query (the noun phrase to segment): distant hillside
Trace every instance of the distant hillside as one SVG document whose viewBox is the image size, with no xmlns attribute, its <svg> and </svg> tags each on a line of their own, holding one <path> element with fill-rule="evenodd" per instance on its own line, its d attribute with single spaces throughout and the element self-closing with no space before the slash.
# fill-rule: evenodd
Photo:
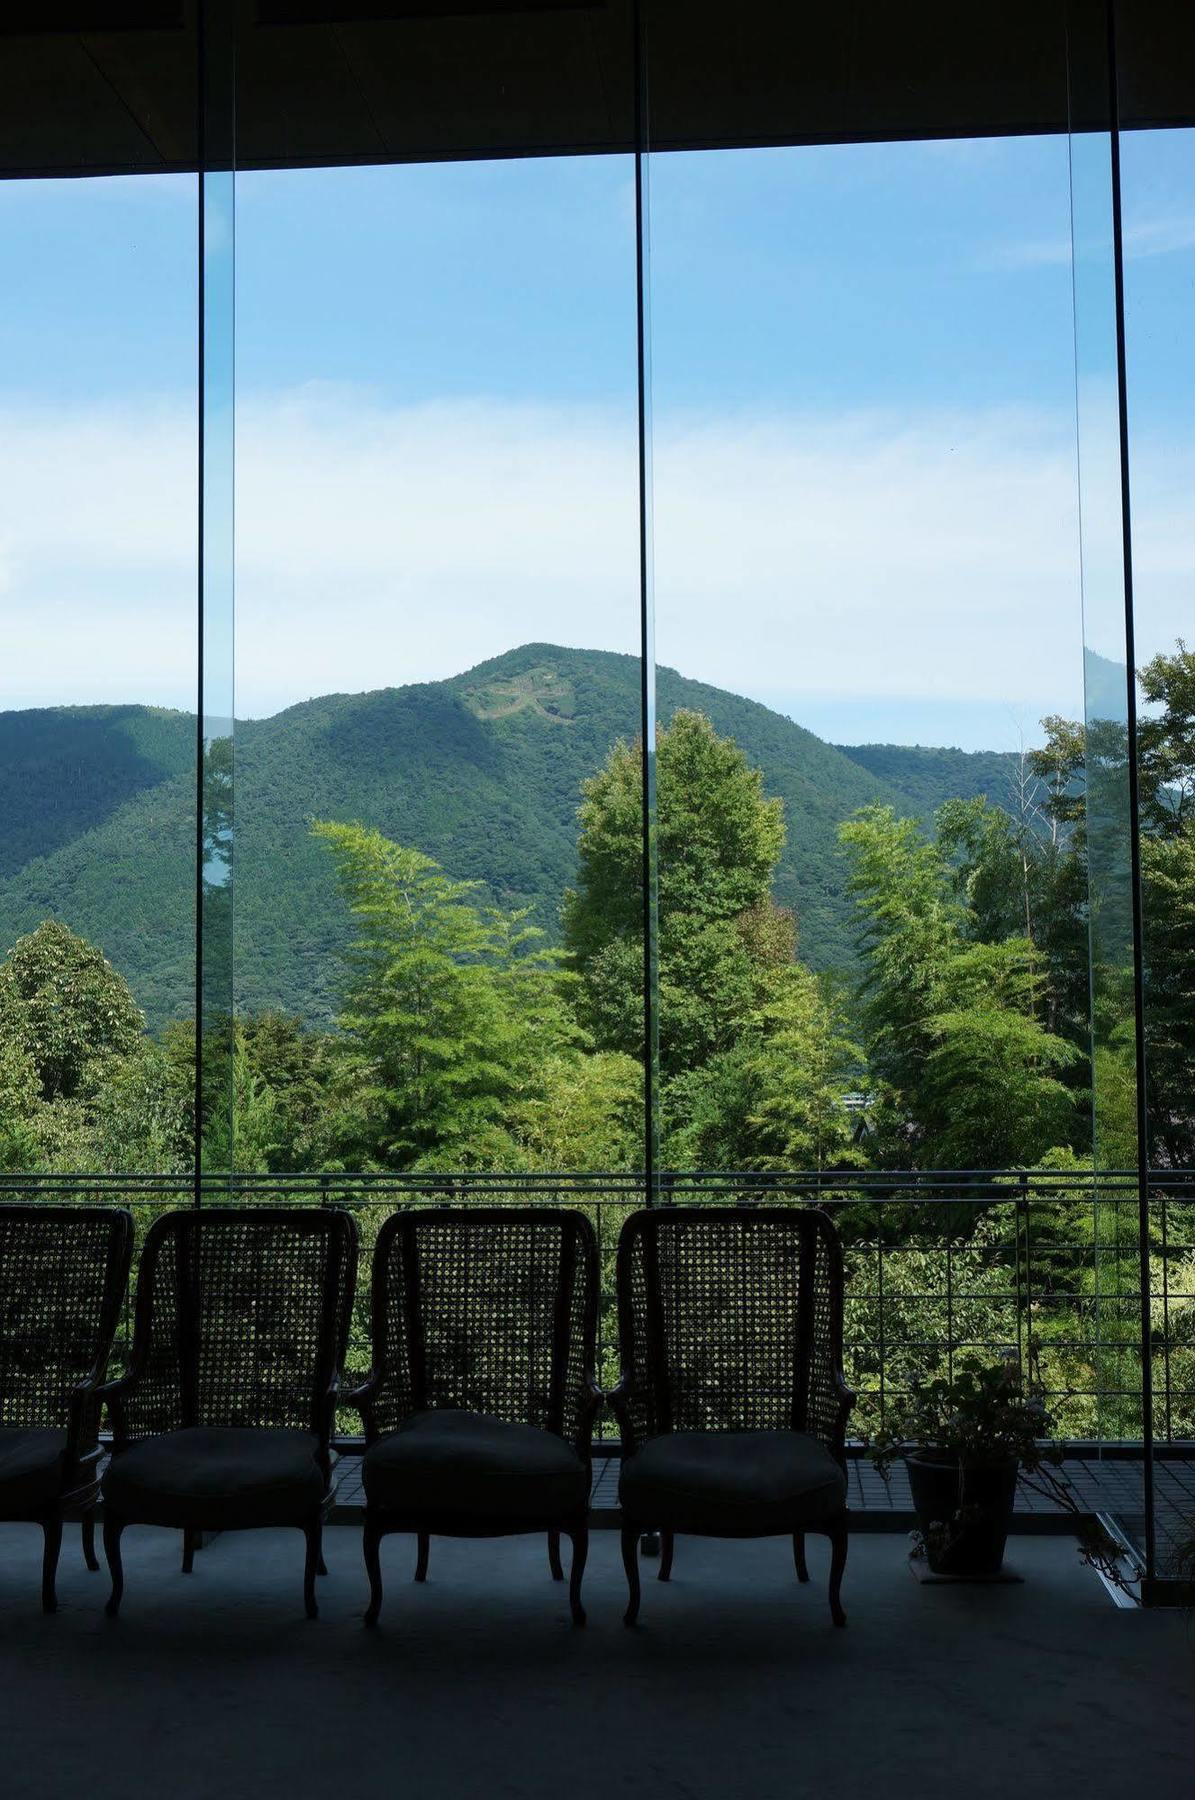
<svg viewBox="0 0 1195 1800">
<path fill-rule="evenodd" d="M 908 810 L 918 816 L 929 816 L 948 796 L 969 799 L 985 795 L 995 803 L 1008 804 L 1011 798 L 1010 787 L 1018 757 L 1013 753 L 991 751 L 967 752 L 957 749 L 881 744 L 838 746 L 841 753 L 899 792 L 908 803 Z"/>
<path fill-rule="evenodd" d="M 476 879 L 502 905 L 529 904 L 546 931 L 557 934 L 561 894 L 573 878 L 580 783 L 600 766 L 615 739 L 634 737 L 638 728 L 639 664 L 633 657 L 526 644 L 447 681 L 320 698 L 236 728 L 235 901 L 238 1000 L 247 1009 L 278 1005 L 318 1021 L 335 1015 L 336 950 L 345 940 L 345 922 L 326 851 L 309 837 L 311 818 L 359 819 L 429 853 L 456 877 Z M 0 951 L 46 916 L 56 915 L 97 943 L 127 976 L 154 1023 L 190 1013 L 193 942 L 193 718 L 136 706 L 0 714 Z M 777 898 L 797 913 L 802 954 L 818 968 L 851 963 L 853 941 L 835 828 L 854 809 L 876 799 L 924 816 L 953 793 L 1004 795 L 1009 757 L 879 746 L 836 748 L 762 705 L 660 668 L 657 673 L 658 715 L 665 724 L 678 707 L 700 708 L 764 770 L 766 790 L 783 798 L 789 836 L 776 881 Z"/>
</svg>

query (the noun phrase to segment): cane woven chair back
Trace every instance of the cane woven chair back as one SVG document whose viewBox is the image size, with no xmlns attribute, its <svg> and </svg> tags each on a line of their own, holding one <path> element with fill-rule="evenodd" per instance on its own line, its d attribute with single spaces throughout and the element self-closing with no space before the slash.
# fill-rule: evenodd
<svg viewBox="0 0 1195 1800">
<path fill-rule="evenodd" d="M 585 1403 L 594 1365 L 597 1306 L 597 1247 L 592 1225 L 582 1213 L 556 1208 L 471 1208 L 414 1210 L 393 1214 L 383 1225 L 374 1255 L 372 1296 L 374 1380 L 366 1427 L 370 1438 L 395 1430 L 411 1413 L 437 1408 L 460 1408 L 551 1431 L 587 1448 L 590 1410 Z"/>
<path fill-rule="evenodd" d="M 72 1396 L 83 1383 L 102 1380 L 126 1290 L 133 1232 L 132 1216 L 125 1209 L 35 1205 L 0 1205 L 0 1425 L 67 1429 L 72 1423 Z M 78 1420 L 80 1443 L 95 1443 L 99 1409 L 91 1402 Z"/>
<path fill-rule="evenodd" d="M 356 1274 L 357 1228 L 349 1214 L 329 1209 L 212 1208 L 166 1214 L 150 1228 L 140 1260 L 130 1381 L 122 1392 L 116 1429 L 125 1441 L 187 1426 L 290 1427 L 326 1435 L 331 1426 L 327 1394 L 343 1363 Z"/>
<path fill-rule="evenodd" d="M 627 1423 L 636 1442 L 673 1430 L 797 1429 L 814 1435 L 841 1457 L 845 1424 L 841 1384 L 843 1265 L 838 1236 L 828 1216 L 811 1208 L 738 1208 L 695 1206 L 644 1210 L 631 1215 L 621 1232 L 617 1266 L 617 1295 Z"/>
</svg>

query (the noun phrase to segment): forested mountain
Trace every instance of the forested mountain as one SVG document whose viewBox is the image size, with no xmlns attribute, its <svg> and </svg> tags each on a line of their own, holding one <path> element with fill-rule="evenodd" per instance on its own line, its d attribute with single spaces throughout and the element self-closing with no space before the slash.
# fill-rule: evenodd
<svg viewBox="0 0 1195 1800">
<path fill-rule="evenodd" d="M 1018 759 L 1014 753 L 993 751 L 967 752 L 958 749 L 886 744 L 870 744 L 855 746 L 839 746 L 841 752 L 905 798 L 907 810 L 918 816 L 931 814 L 947 798 L 971 799 L 982 795 L 999 804 L 1009 804 L 1013 796 L 1011 789 Z"/>
<path fill-rule="evenodd" d="M 315 1022 L 335 1014 L 335 955 L 344 931 L 330 858 L 309 832 L 312 818 L 359 821 L 436 858 L 453 876 L 477 880 L 503 906 L 528 904 L 552 939 L 558 936 L 561 895 L 574 877 L 581 782 L 599 769 L 615 739 L 634 737 L 638 725 L 639 663 L 633 656 L 526 644 L 447 681 L 320 698 L 236 727 L 235 898 L 238 1000 L 246 1009 L 280 1006 Z M 48 709 L 0 714 L 0 952 L 47 916 L 58 916 L 101 948 L 128 977 L 154 1025 L 192 1012 L 194 783 L 194 719 L 183 713 L 131 706 Z M 982 793 L 1005 800 L 1013 757 L 885 746 L 836 748 L 762 705 L 661 668 L 656 677 L 660 723 L 681 707 L 701 711 L 763 771 L 766 792 L 783 799 L 788 838 L 775 876 L 776 899 L 796 912 L 801 955 L 814 967 L 846 965 L 853 957 L 844 865 L 836 845 L 837 824 L 869 801 L 890 802 L 900 813 L 927 816 L 945 798 Z"/>
</svg>

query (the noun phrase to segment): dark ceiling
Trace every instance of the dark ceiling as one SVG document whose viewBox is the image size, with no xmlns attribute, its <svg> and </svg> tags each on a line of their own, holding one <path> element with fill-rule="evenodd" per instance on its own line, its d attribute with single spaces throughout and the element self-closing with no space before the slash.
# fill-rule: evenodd
<svg viewBox="0 0 1195 1800">
<path fill-rule="evenodd" d="M 198 166 L 198 64 L 205 44 L 213 95 L 232 96 L 238 167 L 627 150 L 636 144 L 635 9 L 629 0 L 315 0 L 207 0 L 208 32 L 200 35 L 197 0 L 7 0 L 0 15 L 0 173 L 11 175 L 165 171 Z M 646 47 L 646 143 L 659 148 L 1017 133 L 1102 125 L 1108 108 L 1105 0 L 995 0 L 983 7 L 954 0 L 641 0 Z M 1195 4 L 1190 0 L 1118 0 L 1120 122 L 1125 126 L 1195 124 Z M 235 42 L 236 90 L 230 88 L 223 25 Z"/>
</svg>

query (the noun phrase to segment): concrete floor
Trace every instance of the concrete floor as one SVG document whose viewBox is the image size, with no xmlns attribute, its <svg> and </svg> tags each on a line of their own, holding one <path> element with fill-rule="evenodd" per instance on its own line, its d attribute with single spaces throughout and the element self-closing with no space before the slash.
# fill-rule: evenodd
<svg viewBox="0 0 1195 1800">
<path fill-rule="evenodd" d="M 179 1575 L 177 1535 L 135 1528 L 125 1536 L 126 1608 L 115 1624 L 102 1617 L 107 1575 L 87 1575 L 73 1529 L 64 1548 L 57 1617 L 36 1610 L 40 1535 L 33 1527 L 0 1525 L 0 1789 L 6 1800 L 86 1795 L 92 1800 L 262 1800 L 381 1794 L 413 1800 L 643 1796 L 643 1800 L 832 1797 L 1107 1797 L 1189 1790 L 1195 1722 L 1195 1629 L 1183 1614 L 1118 1611 L 1064 1538 L 1017 1538 L 1011 1552 L 1025 1585 L 979 1588 L 919 1586 L 908 1574 L 900 1536 L 862 1535 L 853 1541 L 844 1594 L 851 1624 L 835 1632 L 824 1601 L 825 1546 L 811 1539 L 812 1584 L 798 1588 L 785 1542 L 680 1541 L 671 1586 L 646 1581 L 641 1628 L 626 1632 L 617 1533 L 594 1533 L 586 1585 L 589 1628 L 570 1628 L 564 1590 L 548 1580 L 544 1541 L 433 1542 L 429 1583 L 412 1585 L 413 1543 L 394 1537 L 383 1548 L 389 1589 L 381 1630 L 371 1634 L 359 1623 L 365 1597 L 358 1531 L 330 1528 L 318 1623 L 300 1614 L 301 1537 L 277 1532 L 222 1536 L 200 1554 L 193 1578 Z"/>
</svg>

